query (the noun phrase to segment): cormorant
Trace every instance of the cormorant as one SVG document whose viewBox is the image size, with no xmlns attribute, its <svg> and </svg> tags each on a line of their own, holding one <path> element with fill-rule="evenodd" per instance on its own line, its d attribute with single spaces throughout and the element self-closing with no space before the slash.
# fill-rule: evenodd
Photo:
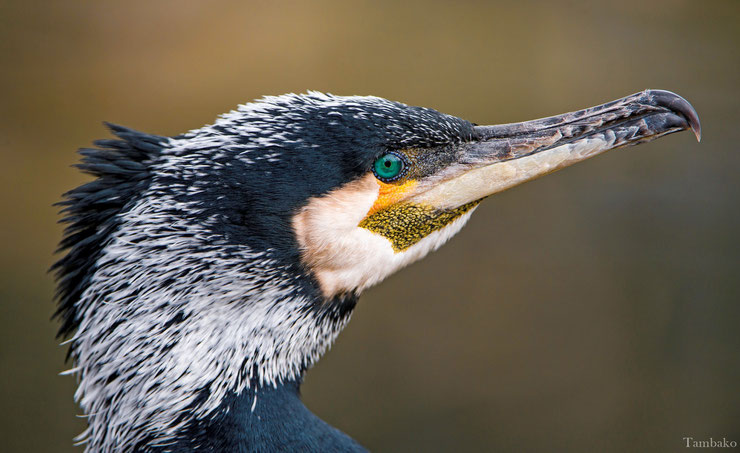
<svg viewBox="0 0 740 453">
<path fill-rule="evenodd" d="M 65 194 L 62 204 L 67 227 L 59 248 L 68 252 L 54 266 L 57 275 L 60 336 L 71 336 L 69 352 L 79 384 L 75 397 L 86 415 L 89 427 L 79 438 L 90 452 L 275 451 L 363 451 L 357 442 L 313 415 L 299 400 L 299 387 L 305 371 L 322 355 L 348 321 L 361 291 L 440 246 L 461 229 L 481 201 L 490 195 L 614 148 L 633 145 L 690 128 L 700 138 L 698 115 L 686 100 L 668 91 L 647 90 L 597 107 L 528 122 L 483 127 L 427 108 L 413 107 L 376 97 L 344 97 L 314 92 L 262 98 L 221 116 L 214 124 L 174 137 L 153 136 L 109 123 L 117 139 L 98 140 L 95 148 L 82 149 L 79 168 L 96 179 Z"/>
</svg>

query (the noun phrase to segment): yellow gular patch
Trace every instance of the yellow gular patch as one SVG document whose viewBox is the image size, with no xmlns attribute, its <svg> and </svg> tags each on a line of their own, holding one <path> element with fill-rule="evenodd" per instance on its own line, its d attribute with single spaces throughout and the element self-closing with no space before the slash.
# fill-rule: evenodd
<svg viewBox="0 0 740 453">
<path fill-rule="evenodd" d="M 443 229 L 462 216 L 476 207 L 481 202 L 478 200 L 450 210 L 439 210 L 426 206 L 408 203 L 402 203 L 370 215 L 361 221 L 358 226 L 385 237 L 392 245 L 394 252 L 401 252 L 416 244 L 435 231 Z"/>
<path fill-rule="evenodd" d="M 406 195 L 413 191 L 417 184 L 415 180 L 408 180 L 400 184 L 393 184 L 385 183 L 381 181 L 377 181 L 379 186 L 379 190 L 377 198 L 373 205 L 370 209 L 367 214 L 369 216 L 379 211 L 381 211 L 397 203 L 406 197 Z"/>
</svg>

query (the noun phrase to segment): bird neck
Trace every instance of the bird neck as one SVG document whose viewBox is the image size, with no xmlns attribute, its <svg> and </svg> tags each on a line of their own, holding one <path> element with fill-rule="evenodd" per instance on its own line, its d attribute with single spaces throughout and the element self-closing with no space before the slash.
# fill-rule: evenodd
<svg viewBox="0 0 740 453">
<path fill-rule="evenodd" d="M 177 203 L 171 200 L 142 201 L 121 217 L 122 227 L 112 234 L 95 264 L 95 269 L 77 306 L 80 323 L 71 345 L 80 381 L 76 397 L 88 417 L 89 428 L 82 438 L 87 440 L 89 451 L 109 451 L 132 445 L 167 445 L 188 440 L 189 433 L 205 425 L 241 438 L 272 439 L 249 431 L 260 427 L 276 433 L 280 412 L 302 414 L 304 425 L 313 418 L 299 403 L 296 382 L 327 348 L 348 321 L 357 298 L 349 296 L 327 300 L 318 297 L 318 290 L 297 266 L 286 264 L 267 252 L 255 252 L 245 246 L 221 243 L 196 224 L 171 224 L 164 215 L 153 215 Z M 275 419 L 275 427 L 261 423 L 247 408 L 257 397 L 257 407 Z M 294 429 L 287 420 L 283 429 Z"/>
<path fill-rule="evenodd" d="M 151 449 L 151 451 L 164 451 L 173 452 L 198 450 L 243 452 L 252 451 L 299 451 L 346 452 L 365 451 L 358 443 L 345 434 L 324 422 L 306 408 L 301 401 L 299 391 L 300 381 L 292 380 L 274 385 L 261 385 L 255 382 L 247 389 L 239 394 L 232 393 L 225 398 L 213 417 L 197 421 L 181 432 L 176 442 L 168 445 Z"/>
<path fill-rule="evenodd" d="M 88 430 L 80 436 L 89 451 L 129 451 L 133 445 L 146 452 L 157 446 L 188 444 L 201 430 L 223 433 L 220 442 L 265 441 L 288 436 L 274 434 L 300 426 L 314 430 L 327 429 L 299 403 L 297 383 L 347 323 L 357 298 L 351 295 L 325 299 L 312 279 L 281 239 L 280 221 L 247 227 L 252 217 L 235 208 L 239 219 L 208 211 L 213 204 L 232 206 L 225 200 L 205 203 L 199 196 L 217 184 L 204 178 L 187 179 L 182 169 L 200 168 L 184 153 L 171 150 L 172 140 L 122 130 L 123 141 L 106 141 L 107 150 L 88 150 L 87 168 L 100 178 L 76 190 L 66 204 L 72 224 L 62 245 L 72 249 L 56 266 L 60 280 L 60 315 L 63 319 L 62 333 L 72 333 L 70 353 L 79 382 L 76 398 L 88 418 Z M 268 444 L 247 449 L 276 450 Z M 215 162 L 209 158 L 204 165 L 210 168 Z"/>
</svg>

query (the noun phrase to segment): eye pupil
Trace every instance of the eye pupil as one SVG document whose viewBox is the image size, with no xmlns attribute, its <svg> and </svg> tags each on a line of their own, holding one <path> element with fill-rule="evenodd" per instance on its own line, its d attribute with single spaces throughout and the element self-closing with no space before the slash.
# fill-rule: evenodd
<svg viewBox="0 0 740 453">
<path fill-rule="evenodd" d="M 373 166 L 373 171 L 376 177 L 382 181 L 389 182 L 398 179 L 404 172 L 406 164 L 403 158 L 398 153 L 390 152 L 385 154 L 376 160 Z"/>
</svg>

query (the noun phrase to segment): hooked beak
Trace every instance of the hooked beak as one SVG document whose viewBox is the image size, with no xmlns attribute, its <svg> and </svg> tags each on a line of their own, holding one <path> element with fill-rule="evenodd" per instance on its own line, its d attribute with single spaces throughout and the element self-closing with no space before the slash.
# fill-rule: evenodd
<svg viewBox="0 0 740 453">
<path fill-rule="evenodd" d="M 589 158 L 611 149 L 639 144 L 676 132 L 691 128 L 699 142 L 702 135 L 698 114 L 685 99 L 671 92 L 662 90 L 648 90 L 601 105 L 574 112 L 526 122 L 491 126 L 475 126 L 474 140 L 461 146 L 456 162 L 438 175 L 428 189 L 413 196 L 414 202 L 431 206 L 437 209 L 454 209 Z"/>
</svg>

